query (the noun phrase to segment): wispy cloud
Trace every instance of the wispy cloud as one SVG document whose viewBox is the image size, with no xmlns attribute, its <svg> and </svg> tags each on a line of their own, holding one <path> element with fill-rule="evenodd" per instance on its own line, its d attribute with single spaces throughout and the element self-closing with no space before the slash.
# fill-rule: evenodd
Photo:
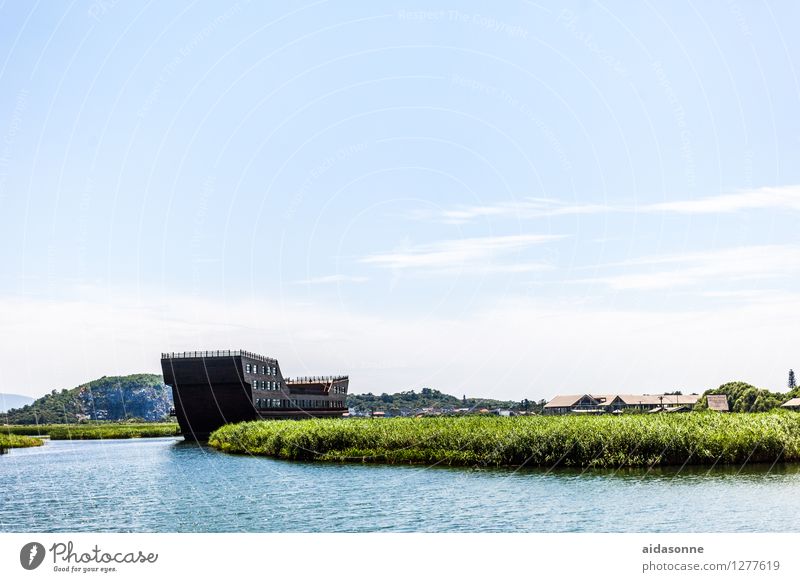
<svg viewBox="0 0 800 582">
<path fill-rule="evenodd" d="M 332 274 L 334 275 L 321 276 L 295 281 L 296 284 L 325 285 L 323 284 L 353 283 L 361 283 L 366 282 L 369 278 L 362 276 L 355 276 L 340 274 Z"/>
<path fill-rule="evenodd" d="M 546 263 L 509 263 L 505 264 L 489 264 L 479 265 L 475 267 L 474 271 L 484 274 L 499 273 L 524 273 L 546 271 L 554 269 L 553 265 Z"/>
<path fill-rule="evenodd" d="M 618 268 L 636 269 L 636 272 L 603 276 L 582 281 L 601 282 L 616 290 L 653 290 L 692 286 L 701 284 L 706 285 L 711 281 L 725 282 L 797 276 L 800 269 L 800 247 L 788 245 L 762 245 L 758 246 L 739 247 L 710 251 L 650 256 L 601 266 L 605 268 Z"/>
<path fill-rule="evenodd" d="M 504 256 L 534 246 L 563 238 L 563 235 L 542 235 L 527 234 L 521 235 L 469 238 L 443 241 L 421 245 L 408 245 L 390 252 L 376 253 L 362 258 L 360 262 L 395 270 L 416 269 L 460 269 L 485 271 L 489 268 L 499 270 L 532 270 L 536 268 L 546 268 L 545 264 L 505 264 L 497 262 Z"/>
<path fill-rule="evenodd" d="M 780 187 L 766 187 L 734 193 L 708 197 L 692 200 L 680 200 L 649 205 L 638 208 L 641 210 L 651 212 L 671 212 L 693 214 L 728 213 L 744 210 L 773 208 L 777 209 L 800 210 L 800 184 Z"/>
<path fill-rule="evenodd" d="M 702 214 L 725 213 L 756 209 L 777 209 L 800 210 L 800 185 L 789 185 L 777 187 L 766 187 L 694 199 L 677 200 L 650 204 L 576 204 L 549 198 L 525 198 L 491 204 L 463 205 L 437 210 L 420 210 L 414 213 L 414 218 L 432 220 L 447 224 L 466 224 L 482 218 L 516 218 L 521 219 L 556 216 L 601 214 L 602 213 L 648 213 L 671 212 L 685 214 Z"/>
<path fill-rule="evenodd" d="M 447 224 L 465 224 L 481 218 L 531 218 L 547 216 L 578 214 L 590 214 L 606 212 L 610 209 L 606 205 L 584 204 L 569 204 L 554 199 L 540 198 L 526 198 L 518 200 L 479 205 L 462 205 L 451 208 L 432 211 L 428 210 L 420 210 L 414 214 L 414 218 L 433 220 Z"/>
</svg>

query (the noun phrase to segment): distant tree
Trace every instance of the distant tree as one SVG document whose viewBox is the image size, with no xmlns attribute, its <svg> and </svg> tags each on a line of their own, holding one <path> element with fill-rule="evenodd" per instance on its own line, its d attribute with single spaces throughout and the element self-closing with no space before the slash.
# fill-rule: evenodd
<svg viewBox="0 0 800 582">
<path fill-rule="evenodd" d="M 694 409 L 699 411 L 707 409 L 707 395 L 712 394 L 723 394 L 727 396 L 730 410 L 734 412 L 763 412 L 779 407 L 785 400 L 784 394 L 773 393 L 765 389 L 760 389 L 746 383 L 737 381 L 724 384 L 718 388 L 704 392 Z"/>
<path fill-rule="evenodd" d="M 795 376 L 792 368 L 789 370 L 788 379 L 788 387 L 791 391 L 792 390 L 796 387 Z"/>
<path fill-rule="evenodd" d="M 466 405 L 467 402 L 466 395 L 463 395 L 462 399 L 462 403 Z"/>
</svg>

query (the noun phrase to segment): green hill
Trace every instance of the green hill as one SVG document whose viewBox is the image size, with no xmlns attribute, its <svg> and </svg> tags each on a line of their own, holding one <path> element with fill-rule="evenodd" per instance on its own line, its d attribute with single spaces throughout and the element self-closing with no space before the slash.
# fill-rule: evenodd
<svg viewBox="0 0 800 582">
<path fill-rule="evenodd" d="M 142 419 L 146 421 L 159 421 L 168 416 L 169 410 L 173 405 L 171 390 L 164 385 L 162 376 L 153 374 L 134 374 L 132 375 L 103 377 L 71 389 L 56 390 L 36 400 L 31 404 L 10 410 L 5 414 L 0 414 L 0 422 L 11 424 L 51 424 L 74 423 L 84 420 L 109 420 Z"/>
</svg>

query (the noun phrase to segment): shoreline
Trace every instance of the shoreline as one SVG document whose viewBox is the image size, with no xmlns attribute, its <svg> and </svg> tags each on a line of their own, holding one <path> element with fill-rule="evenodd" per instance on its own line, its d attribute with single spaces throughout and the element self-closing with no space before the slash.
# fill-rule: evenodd
<svg viewBox="0 0 800 582">
<path fill-rule="evenodd" d="M 107 424 L 54 424 L 32 425 L 9 425 L 0 427 L 0 436 L 19 436 L 48 437 L 52 440 L 90 440 L 109 439 L 150 438 L 176 436 L 181 434 L 179 426 L 175 423 L 134 423 L 128 424 L 111 422 Z"/>
<path fill-rule="evenodd" d="M 23 448 L 34 447 L 43 445 L 43 440 L 39 438 L 9 434 L 4 434 L 0 433 L 0 454 L 6 454 L 10 448 Z"/>
</svg>

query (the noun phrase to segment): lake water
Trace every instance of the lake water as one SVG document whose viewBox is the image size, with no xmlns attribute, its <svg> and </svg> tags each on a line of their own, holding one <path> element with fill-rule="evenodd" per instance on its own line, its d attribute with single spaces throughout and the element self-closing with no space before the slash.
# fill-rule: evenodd
<svg viewBox="0 0 800 582">
<path fill-rule="evenodd" d="M 599 471 L 483 470 L 457 468 L 295 463 L 262 458 L 226 455 L 180 438 L 103 441 L 52 441 L 39 448 L 13 449 L 0 457 L 0 532 L 378 532 L 800 532 L 800 465 L 713 469 Z"/>
</svg>

